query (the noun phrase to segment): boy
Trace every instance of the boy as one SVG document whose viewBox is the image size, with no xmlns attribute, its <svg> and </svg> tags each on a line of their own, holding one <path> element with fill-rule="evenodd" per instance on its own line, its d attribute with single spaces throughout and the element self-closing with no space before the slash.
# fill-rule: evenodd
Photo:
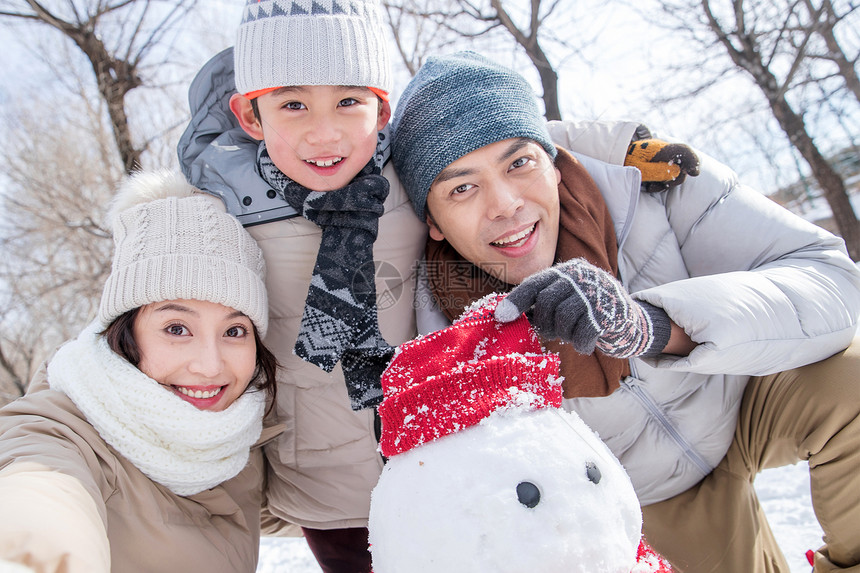
<svg viewBox="0 0 860 573">
<path fill-rule="evenodd" d="M 186 176 L 208 192 L 219 195 L 260 244 L 267 262 L 271 327 L 266 341 L 282 365 L 276 414 L 288 427 L 283 435 L 265 448 L 269 463 L 268 508 L 273 518 L 263 525 L 269 535 L 286 523 L 299 525 L 324 572 L 370 572 L 366 525 L 370 495 L 384 462 L 377 450 L 378 424 L 374 407 L 382 397 L 378 379 L 395 346 L 416 335 L 413 306 L 414 267 L 423 250 L 427 229 L 416 217 L 387 160 L 391 75 L 378 0 L 304 1 L 285 3 L 251 0 L 245 7 L 234 50 L 224 50 L 202 69 L 189 90 L 193 118 L 180 143 L 179 154 Z M 385 261 L 377 271 L 373 261 Z"/>
</svg>

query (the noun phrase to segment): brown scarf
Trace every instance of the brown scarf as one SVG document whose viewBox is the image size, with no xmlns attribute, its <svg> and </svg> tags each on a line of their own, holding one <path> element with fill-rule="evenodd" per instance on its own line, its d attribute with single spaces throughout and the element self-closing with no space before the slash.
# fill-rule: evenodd
<svg viewBox="0 0 860 573">
<path fill-rule="evenodd" d="M 617 246 L 613 222 L 603 198 L 595 183 L 582 165 L 566 150 L 559 148 L 555 164 L 561 173 L 561 182 L 558 189 L 560 201 L 560 224 L 555 262 L 581 257 L 617 276 Z M 436 302 L 451 321 L 457 318 L 469 304 L 493 292 L 509 292 L 513 286 L 491 276 L 465 260 L 445 241 L 428 240 L 426 254 L 429 283 Z M 548 348 L 560 354 L 565 398 L 606 396 L 618 388 L 620 380 L 630 373 L 628 361 L 610 357 L 598 351 L 591 355 L 578 354 L 570 345 L 557 341 L 545 343 Z"/>
</svg>

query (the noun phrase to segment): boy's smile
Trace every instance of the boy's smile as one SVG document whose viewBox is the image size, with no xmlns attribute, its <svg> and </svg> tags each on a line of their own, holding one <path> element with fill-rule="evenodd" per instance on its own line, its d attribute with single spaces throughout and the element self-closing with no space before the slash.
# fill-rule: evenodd
<svg viewBox="0 0 860 573">
<path fill-rule="evenodd" d="M 313 191 L 328 191 L 344 187 L 362 170 L 376 152 L 378 131 L 386 125 L 391 114 L 389 102 L 381 102 L 369 88 L 352 86 L 298 86 L 280 88 L 257 97 L 259 121 L 251 109 L 249 100 L 237 95 L 231 101 L 231 106 L 245 131 L 257 139 L 264 139 L 272 161 L 287 177 Z"/>
<path fill-rule="evenodd" d="M 331 159 L 323 160 L 316 160 L 310 159 L 304 161 L 319 168 L 325 168 L 330 167 L 339 163 L 344 160 L 343 156 Z"/>
</svg>

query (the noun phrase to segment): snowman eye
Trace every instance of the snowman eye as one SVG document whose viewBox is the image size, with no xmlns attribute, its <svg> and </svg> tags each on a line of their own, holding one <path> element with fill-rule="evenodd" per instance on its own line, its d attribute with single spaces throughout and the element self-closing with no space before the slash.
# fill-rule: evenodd
<svg viewBox="0 0 860 573">
<path fill-rule="evenodd" d="M 533 482 L 524 481 L 517 485 L 516 490 L 519 502 L 527 508 L 535 508 L 540 502 L 541 494 L 539 489 Z"/>
<path fill-rule="evenodd" d="M 601 479 L 602 475 L 599 469 L 595 463 L 591 462 L 586 462 L 586 475 L 589 480 L 595 484 L 599 484 Z"/>
</svg>

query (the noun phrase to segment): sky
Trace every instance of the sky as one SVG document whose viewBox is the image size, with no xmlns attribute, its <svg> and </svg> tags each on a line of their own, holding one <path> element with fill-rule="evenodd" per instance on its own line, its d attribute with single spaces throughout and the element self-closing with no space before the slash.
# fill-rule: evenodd
<svg viewBox="0 0 860 573">
<path fill-rule="evenodd" d="M 793 180 L 798 164 L 790 155 L 778 154 L 780 165 L 773 167 L 757 151 L 758 141 L 783 140 L 784 136 L 771 123 L 754 121 L 741 126 L 721 123 L 720 118 L 739 114 L 738 106 L 757 90 L 749 82 L 734 81 L 691 102 L 656 105 L 650 103 L 655 80 L 665 68 L 700 48 L 678 43 L 679 34 L 652 26 L 640 14 L 654 4 L 654 0 L 640 0 L 634 4 L 627 1 L 578 0 L 560 4 L 550 20 L 561 22 L 562 35 L 570 27 L 567 51 L 546 40 L 549 59 L 559 73 L 560 106 L 566 119 L 629 119 L 645 122 L 660 136 L 680 139 L 726 162 L 740 173 L 743 181 L 766 193 L 773 191 L 778 184 Z M 231 44 L 244 2 L 237 0 L 207 0 L 195 16 L 184 23 L 180 44 L 184 46 L 185 78 L 179 82 L 180 93 L 207 58 Z M 0 56 L 0 104 L 16 101 L 20 95 L 43 89 L 49 75 L 38 73 L 38 66 L 33 66 L 34 52 L 52 52 L 52 43 L 34 44 L 21 27 L 10 28 L 7 22 L 0 22 L 0 36 L 4 49 Z M 523 55 L 497 54 L 500 62 L 516 67 L 526 75 L 535 87 L 539 87 L 534 69 Z M 397 81 L 391 100 L 395 103 L 407 80 L 395 49 L 390 51 Z M 701 80 L 696 70 L 666 79 L 662 84 L 683 86 Z M 147 122 L 135 127 L 145 131 Z M 59 38 L 59 32 L 51 31 L 51 37 Z M 462 49 L 467 46 L 458 45 L 447 50 Z M 154 94 L 150 92 L 141 97 L 152 98 Z"/>
</svg>

